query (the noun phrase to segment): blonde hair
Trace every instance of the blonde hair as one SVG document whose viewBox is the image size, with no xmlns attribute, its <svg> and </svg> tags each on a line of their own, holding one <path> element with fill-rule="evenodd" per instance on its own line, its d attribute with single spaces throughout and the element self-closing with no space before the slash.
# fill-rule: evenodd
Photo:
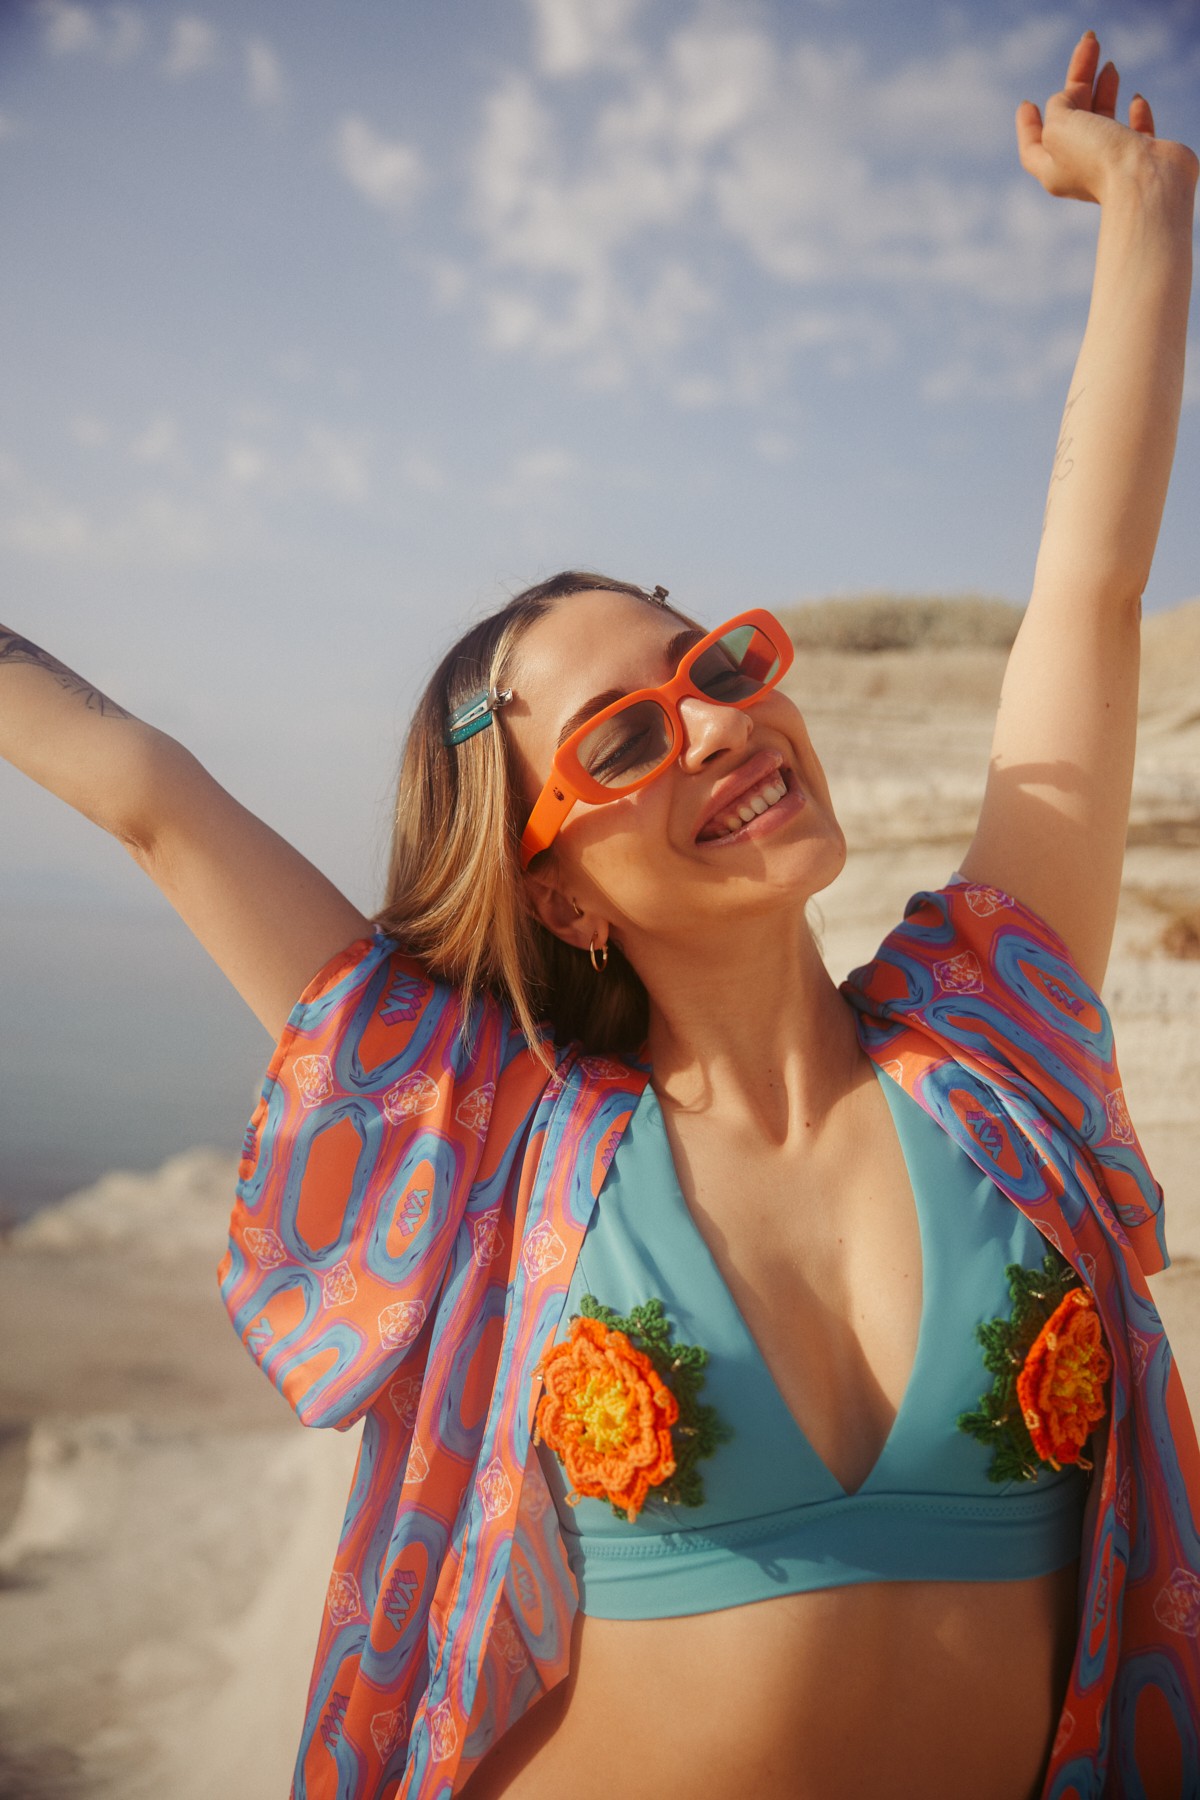
<svg viewBox="0 0 1200 1800">
<path fill-rule="evenodd" d="M 557 1043 L 579 1041 L 590 1052 L 635 1053 L 644 1042 L 648 1020 L 647 992 L 617 944 L 611 941 L 607 968 L 597 975 L 587 954 L 565 944 L 536 919 L 528 906 L 518 850 L 527 808 L 501 718 L 454 747 L 443 741 L 449 714 L 480 690 L 506 686 L 516 647 L 528 629 L 563 595 L 594 590 L 628 594 L 650 603 L 653 597 L 637 586 L 587 571 L 566 571 L 522 592 L 462 636 L 441 661 L 422 696 L 408 730 L 401 763 L 385 903 L 375 921 L 436 978 L 460 988 L 467 1018 L 474 998 L 487 991 L 506 1003 L 535 1053 L 548 1060 L 543 1020 Z"/>
</svg>

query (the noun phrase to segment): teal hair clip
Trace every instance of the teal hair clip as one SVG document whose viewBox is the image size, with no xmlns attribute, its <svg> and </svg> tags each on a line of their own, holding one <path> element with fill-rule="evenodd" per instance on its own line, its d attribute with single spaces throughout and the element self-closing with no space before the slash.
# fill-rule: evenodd
<svg viewBox="0 0 1200 1800">
<path fill-rule="evenodd" d="M 496 710 L 512 701 L 512 689 L 481 689 L 449 714 L 444 739 L 447 746 L 460 744 L 491 724 Z"/>
</svg>

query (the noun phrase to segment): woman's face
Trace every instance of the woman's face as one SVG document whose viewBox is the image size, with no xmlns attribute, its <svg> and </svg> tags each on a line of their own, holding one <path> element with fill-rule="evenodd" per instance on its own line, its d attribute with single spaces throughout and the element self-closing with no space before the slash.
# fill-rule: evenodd
<svg viewBox="0 0 1200 1800">
<path fill-rule="evenodd" d="M 798 909 L 834 879 L 844 863 L 845 842 L 832 810 L 825 777 L 795 704 L 775 689 L 745 710 L 686 696 L 679 707 L 684 736 L 678 758 L 649 786 L 606 804 L 575 803 L 548 858 L 529 876 L 534 903 L 549 926 L 574 943 L 578 931 L 548 905 L 555 891 L 591 916 L 605 919 L 636 964 L 638 936 L 678 938 L 715 921 L 727 926 L 784 909 Z M 561 598 L 523 635 L 510 678 L 515 700 L 503 712 L 503 727 L 515 746 L 527 809 L 531 810 L 548 775 L 558 742 L 587 717 L 624 693 L 669 681 L 690 641 L 677 642 L 687 628 L 677 615 L 618 592 L 589 591 Z M 760 812 L 750 802 L 769 800 L 782 783 L 786 792 Z"/>
</svg>

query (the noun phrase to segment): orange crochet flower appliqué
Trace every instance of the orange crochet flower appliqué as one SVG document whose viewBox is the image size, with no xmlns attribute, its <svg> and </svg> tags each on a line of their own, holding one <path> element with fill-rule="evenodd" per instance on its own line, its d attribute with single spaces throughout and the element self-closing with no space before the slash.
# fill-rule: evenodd
<svg viewBox="0 0 1200 1800">
<path fill-rule="evenodd" d="M 558 1454 L 577 1497 L 606 1498 L 632 1522 L 636 1519 L 650 1489 L 668 1482 L 677 1469 L 671 1429 L 679 1417 L 679 1404 L 646 1353 L 636 1348 L 625 1333 L 592 1316 L 573 1318 L 568 1339 L 545 1350 L 537 1367 L 546 1389 L 536 1411 L 537 1434 Z"/>
<path fill-rule="evenodd" d="M 976 1329 L 986 1369 L 994 1376 L 993 1386 L 974 1412 L 959 1414 L 958 1427 L 994 1451 L 987 1479 L 1000 1484 L 1036 1479 L 1041 1468 L 1072 1464 L 1087 1472 L 1093 1467 L 1082 1452 L 1089 1435 L 1107 1412 L 1104 1388 L 1113 1367 L 1093 1295 L 1079 1284 L 1074 1270 L 1059 1253 L 1047 1251 L 1040 1269 L 1011 1264 L 1006 1271 L 1013 1303 L 1011 1315 L 984 1322 Z"/>
<path fill-rule="evenodd" d="M 1040 1331 L 1017 1378 L 1017 1397 L 1037 1455 L 1057 1470 L 1061 1465 L 1080 1461 L 1083 1444 L 1106 1411 L 1103 1389 L 1112 1367 L 1091 1293 L 1078 1287 L 1067 1293 Z"/>
</svg>

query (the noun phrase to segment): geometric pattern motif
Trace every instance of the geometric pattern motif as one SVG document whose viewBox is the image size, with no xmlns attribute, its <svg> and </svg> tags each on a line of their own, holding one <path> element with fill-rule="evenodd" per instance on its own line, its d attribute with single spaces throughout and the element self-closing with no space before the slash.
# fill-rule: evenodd
<svg viewBox="0 0 1200 1800">
<path fill-rule="evenodd" d="M 500 1003 L 485 997 L 465 1030 L 459 997 L 380 935 L 335 956 L 294 1013 L 248 1130 L 222 1288 L 237 1333 L 306 1423 L 364 1427 L 359 1465 L 324 1609 L 294 1788 L 298 1800 L 374 1800 L 399 1779 L 387 1762 L 402 1755 L 405 1800 L 434 1800 L 466 1781 L 465 1745 L 501 1736 L 568 1668 L 574 1590 L 556 1519 L 530 1448 L 533 1371 L 562 1307 L 595 1197 L 647 1078 L 643 1068 L 559 1050 L 552 1073 L 531 1053 Z M 1115 1428 L 1095 1472 L 1095 1528 L 1081 1565 L 1082 1632 L 1043 1790 L 1048 1800 L 1137 1789 L 1134 1715 L 1152 1687 L 1155 1727 L 1174 1719 L 1184 1744 L 1200 1711 L 1200 1578 L 1187 1502 L 1200 1491 L 1200 1462 L 1185 1399 L 1142 1273 L 1162 1266 L 1160 1201 L 1127 1115 L 1106 1013 L 1051 930 L 999 890 L 961 884 L 917 897 L 874 961 L 845 984 L 863 1044 L 1088 1278 L 1114 1359 Z M 1126 1658 L 1136 1695 L 1114 1704 Z M 421 1200 L 395 1220 L 398 1195 Z M 494 1570 L 509 1570 L 497 1597 Z"/>
<path fill-rule="evenodd" d="M 327 1605 L 330 1617 L 336 1625 L 343 1625 L 363 1615 L 362 1597 L 358 1582 L 353 1573 L 335 1571 L 331 1575 L 327 1592 Z"/>
<path fill-rule="evenodd" d="M 1200 1575 L 1178 1567 L 1154 1599 L 1154 1616 L 1171 1632 L 1193 1638 L 1200 1636 Z"/>
<path fill-rule="evenodd" d="M 473 1257 L 479 1267 L 484 1268 L 503 1253 L 504 1245 L 498 1213 L 492 1212 L 472 1222 Z"/>
<path fill-rule="evenodd" d="M 561 1265 L 566 1255 L 566 1245 L 547 1219 L 537 1226 L 526 1238 L 522 1247 L 522 1261 L 530 1281 L 536 1281 Z"/>
<path fill-rule="evenodd" d="M 324 1306 L 333 1307 L 348 1305 L 357 1297 L 357 1284 L 350 1265 L 346 1260 L 342 1260 L 331 1269 L 325 1273 L 322 1279 L 322 1298 Z"/>
<path fill-rule="evenodd" d="M 478 1481 L 477 1486 L 485 1517 L 490 1520 L 501 1516 L 512 1505 L 514 1496 L 513 1487 L 498 1457 L 494 1457 Z"/>
</svg>

